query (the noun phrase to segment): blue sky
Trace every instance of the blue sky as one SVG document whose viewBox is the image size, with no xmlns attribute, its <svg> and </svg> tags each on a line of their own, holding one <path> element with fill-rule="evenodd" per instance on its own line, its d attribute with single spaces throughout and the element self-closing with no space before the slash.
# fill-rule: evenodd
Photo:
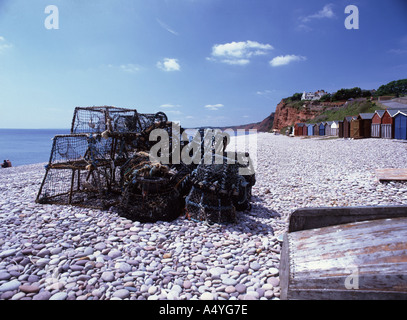
<svg viewBox="0 0 407 320">
<path fill-rule="evenodd" d="M 180 121 L 183 127 L 206 126 L 227 126 L 261 121 L 273 111 L 280 100 L 297 92 L 323 90 L 333 92 L 341 88 L 360 87 L 364 89 L 372 89 L 389 82 L 407 77 L 407 0 L 376 1 L 368 0 L 327 1 L 279 0 L 69 0 L 0 0 L 0 128 L 69 128 L 75 106 L 110 105 L 135 109 L 146 114 L 164 110 L 172 121 Z M 351 4 L 359 8 L 359 30 L 346 30 L 344 23 L 346 18 L 345 7 Z M 49 15 L 43 11 L 49 5 L 56 5 L 59 15 L 59 29 L 45 29 L 44 22 Z"/>
</svg>

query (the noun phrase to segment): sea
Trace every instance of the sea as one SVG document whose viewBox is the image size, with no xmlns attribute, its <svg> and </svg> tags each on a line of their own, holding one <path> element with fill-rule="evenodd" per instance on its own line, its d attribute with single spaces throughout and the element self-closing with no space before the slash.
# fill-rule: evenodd
<svg viewBox="0 0 407 320">
<path fill-rule="evenodd" d="M 18 166 L 48 162 L 49 160 L 52 147 L 52 140 L 55 135 L 66 134 L 70 134 L 70 129 L 0 129 L 0 163 L 3 163 L 3 160 L 10 160 L 13 166 Z M 188 129 L 187 133 L 190 141 L 195 133 L 195 129 Z M 249 131 L 245 132 L 236 132 L 237 135 L 244 134 L 249 134 Z"/>
<path fill-rule="evenodd" d="M 70 134 L 70 129 L 0 129 L 0 162 L 3 163 L 3 160 L 10 160 L 13 166 L 19 166 L 47 162 L 49 161 L 52 145 L 52 140 L 55 135 L 62 134 Z"/>
</svg>

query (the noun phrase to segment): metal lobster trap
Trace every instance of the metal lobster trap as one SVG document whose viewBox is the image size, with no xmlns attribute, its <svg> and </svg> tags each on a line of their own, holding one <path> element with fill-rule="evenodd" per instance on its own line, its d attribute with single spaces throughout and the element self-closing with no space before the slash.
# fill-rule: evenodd
<svg viewBox="0 0 407 320">
<path fill-rule="evenodd" d="M 79 205 L 102 208 L 106 207 L 111 201 L 112 196 L 118 192 L 120 178 L 118 167 L 124 162 L 124 158 L 119 157 L 116 149 L 120 147 L 115 142 L 113 138 L 103 138 L 99 135 L 75 134 L 77 135 L 58 135 L 54 137 L 50 159 L 46 167 L 46 171 L 36 201 L 39 203 Z"/>
<path fill-rule="evenodd" d="M 182 214 L 185 183 L 190 173 L 189 167 L 181 165 L 164 165 L 159 162 L 152 162 L 147 152 L 139 152 L 132 158 L 127 161 L 121 168 L 121 184 L 123 187 L 123 192 L 117 210 L 120 215 L 129 219 L 143 222 L 166 221 L 174 220 Z"/>
<path fill-rule="evenodd" d="M 128 109 L 109 106 L 105 106 L 101 107 L 75 107 L 74 114 L 71 126 L 71 134 L 86 133 L 100 133 L 107 132 L 119 134 L 122 133 L 142 133 L 155 123 L 163 122 L 167 122 L 168 118 L 162 111 L 155 114 L 144 114 L 138 113 L 136 109 Z"/>
<path fill-rule="evenodd" d="M 136 110 L 132 110 L 113 107 L 97 107 L 83 108 L 77 107 L 74 112 L 70 135 L 58 135 L 54 137 L 49 162 L 46 168 L 46 172 L 36 199 L 36 203 L 42 203 L 83 206 L 101 208 L 107 208 L 118 202 L 121 193 L 120 176 L 120 167 L 139 150 L 147 150 L 149 146 L 148 135 L 155 128 L 167 128 L 170 124 L 165 114 L 161 112 L 154 114 L 139 114 Z"/>
<path fill-rule="evenodd" d="M 255 176 L 253 171 L 245 176 L 241 175 L 239 169 L 248 167 L 250 162 L 242 164 L 237 161 L 239 159 L 228 157 L 226 153 L 222 155 L 211 153 L 210 156 L 212 161 L 208 164 L 208 157 L 203 157 L 199 165 L 191 174 L 190 179 L 192 187 L 185 201 L 185 208 L 187 217 L 199 221 L 206 221 L 210 223 L 236 222 L 236 211 L 243 211 L 250 208 L 251 189 L 255 182 Z"/>
</svg>

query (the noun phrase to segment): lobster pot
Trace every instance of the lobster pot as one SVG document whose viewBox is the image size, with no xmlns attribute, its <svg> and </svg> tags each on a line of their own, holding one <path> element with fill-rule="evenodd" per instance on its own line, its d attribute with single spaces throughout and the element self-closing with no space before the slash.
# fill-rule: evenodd
<svg viewBox="0 0 407 320">
<path fill-rule="evenodd" d="M 64 163 L 72 163 L 76 161 L 91 161 L 95 164 L 100 161 L 109 160 L 113 159 L 114 155 L 114 150 L 111 149 L 114 147 L 114 142 L 112 138 L 105 139 L 98 135 L 73 134 L 71 135 L 58 135 L 54 137 L 49 163 L 51 164 Z"/>
<path fill-rule="evenodd" d="M 248 152 L 237 152 L 238 162 L 239 171 L 238 172 L 245 180 L 245 182 L 241 181 L 239 191 L 239 195 L 232 197 L 233 203 L 237 211 L 249 210 L 251 207 L 250 201 L 252 196 L 252 188 L 256 182 L 255 171 Z"/>
<path fill-rule="evenodd" d="M 193 186 L 185 201 L 185 207 L 187 216 L 193 220 L 204 221 L 211 223 L 221 223 L 236 222 L 236 211 L 230 198 L 226 197 L 220 197 L 217 194 L 203 190 Z"/>
<path fill-rule="evenodd" d="M 46 172 L 36 199 L 37 203 L 45 203 L 67 205 L 77 205 L 100 208 L 104 208 L 107 203 L 110 203 L 109 196 L 116 198 L 116 192 L 119 188 L 119 183 L 120 173 L 118 167 L 121 161 L 114 161 L 114 147 L 113 138 L 105 139 L 91 135 L 80 134 L 76 135 L 58 135 L 54 137 L 49 163 L 46 167 Z"/>
<path fill-rule="evenodd" d="M 61 204 L 69 202 L 69 195 L 71 188 L 71 181 L 75 178 L 72 174 L 72 170 L 68 169 L 64 169 L 56 170 L 47 169 L 43 184 L 42 192 L 38 196 L 39 203 L 61 203 Z"/>
<path fill-rule="evenodd" d="M 248 163 L 241 165 L 234 159 L 216 154 L 209 154 L 209 160 L 213 161 L 208 165 L 208 154 L 205 154 L 199 165 L 191 174 L 190 180 L 192 184 L 192 188 L 185 201 L 187 214 L 192 218 L 201 221 L 206 221 L 215 223 L 228 222 L 235 222 L 235 210 L 246 210 L 250 204 L 251 188 L 255 181 L 253 170 L 248 170 L 245 176 L 239 175 L 239 168 L 249 166 L 250 161 Z"/>
<path fill-rule="evenodd" d="M 178 191 L 175 189 L 171 188 L 161 192 L 155 193 L 148 193 L 148 192 L 141 194 L 130 185 L 124 192 L 121 198 L 118 210 L 119 215 L 133 221 L 145 222 L 168 221 L 174 220 L 182 214 L 180 198 Z"/>
<path fill-rule="evenodd" d="M 74 114 L 71 127 L 71 133 L 79 134 L 80 133 L 101 133 L 105 131 L 108 131 L 112 133 L 140 133 L 150 127 L 155 123 L 169 121 L 164 112 L 160 112 L 153 114 L 139 114 L 136 109 L 127 109 L 108 106 L 104 106 L 102 107 L 79 107 L 75 108 Z"/>
<path fill-rule="evenodd" d="M 155 124 L 160 123 L 164 123 L 168 122 L 168 119 L 164 112 L 159 112 L 155 114 L 138 114 L 138 119 L 139 131 L 144 131 L 150 128 Z"/>
<path fill-rule="evenodd" d="M 104 107 L 85 107 L 87 108 L 79 107 L 75 108 L 71 129 L 71 133 L 100 133 L 108 130 L 116 132 L 135 132 L 139 126 L 137 116 L 139 115 L 135 109 L 126 109 L 106 106 Z"/>
<path fill-rule="evenodd" d="M 91 172 L 87 170 L 73 169 L 56 169 L 48 168 L 43 182 L 41 190 L 37 198 L 37 203 L 48 204 L 71 205 L 94 208 L 104 209 L 116 203 L 119 198 L 118 188 L 113 189 L 111 184 L 112 178 L 110 170 L 95 170 Z M 120 176 L 117 170 L 115 176 Z"/>
</svg>

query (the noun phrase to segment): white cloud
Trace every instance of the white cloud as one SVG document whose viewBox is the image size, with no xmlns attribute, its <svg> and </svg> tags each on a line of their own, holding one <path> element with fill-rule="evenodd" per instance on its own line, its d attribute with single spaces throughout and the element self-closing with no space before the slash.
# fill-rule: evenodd
<svg viewBox="0 0 407 320">
<path fill-rule="evenodd" d="M 387 51 L 388 53 L 393 54 L 400 55 L 407 54 L 407 49 L 391 49 Z"/>
<path fill-rule="evenodd" d="M 4 52 L 4 51 L 13 47 L 12 44 L 8 43 L 4 37 L 2 36 L 0 36 L 0 53 Z"/>
<path fill-rule="evenodd" d="M 174 59 L 166 58 L 162 60 L 164 61 L 160 61 L 156 64 L 158 68 L 162 70 L 167 72 L 174 71 L 179 71 L 181 68 L 179 64 L 177 59 Z"/>
<path fill-rule="evenodd" d="M 314 14 L 301 18 L 302 22 L 308 22 L 312 20 L 313 19 L 332 18 L 335 16 L 335 15 L 332 9 L 333 5 L 334 4 L 327 4 L 321 10 Z"/>
<path fill-rule="evenodd" d="M 250 63 L 250 59 L 254 56 L 258 56 L 267 54 L 274 47 L 269 44 L 264 44 L 254 41 L 249 40 L 244 42 L 233 42 L 222 44 L 215 44 L 212 49 L 211 57 L 207 58 L 207 60 L 212 61 L 217 61 L 228 64 L 233 65 L 245 65 Z"/>
<path fill-rule="evenodd" d="M 122 64 L 124 65 L 120 65 L 120 69 L 125 72 L 132 73 L 134 73 L 140 70 L 140 67 L 134 64 Z"/>
<path fill-rule="evenodd" d="M 212 111 L 215 111 L 219 110 L 219 109 L 224 107 L 224 105 L 222 104 L 216 104 L 214 105 L 205 105 L 205 109 L 206 108 Z"/>
<path fill-rule="evenodd" d="M 245 65 L 250 63 L 250 60 L 246 59 L 235 59 L 237 60 L 229 59 L 223 59 L 225 60 L 221 60 L 221 62 L 232 65 Z"/>
<path fill-rule="evenodd" d="M 296 61 L 305 61 L 306 59 L 307 58 L 303 56 L 291 55 L 286 55 L 284 56 L 278 56 L 274 58 L 270 61 L 270 65 L 273 67 L 275 67 L 289 64 L 290 63 Z"/>
<path fill-rule="evenodd" d="M 273 92 L 270 90 L 264 90 L 262 91 L 257 91 L 256 93 L 257 95 L 261 95 L 262 96 L 271 94 Z"/>
</svg>

